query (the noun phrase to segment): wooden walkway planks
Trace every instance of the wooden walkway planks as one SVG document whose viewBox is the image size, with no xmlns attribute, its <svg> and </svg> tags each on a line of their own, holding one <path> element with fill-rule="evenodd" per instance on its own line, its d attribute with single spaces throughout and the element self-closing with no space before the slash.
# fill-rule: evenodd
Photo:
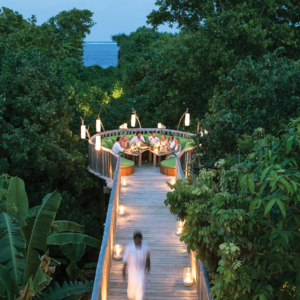
<svg viewBox="0 0 300 300">
<path fill-rule="evenodd" d="M 158 166 L 156 169 L 152 165 L 148 164 L 139 168 L 135 168 L 135 174 L 126 177 L 127 187 L 121 187 L 120 205 L 124 206 L 126 215 L 122 217 L 118 216 L 115 239 L 114 244 L 120 244 L 124 246 L 133 239 L 133 232 L 139 230 L 142 232 L 144 239 L 149 245 L 151 253 L 151 273 L 147 276 L 147 280 L 145 300 L 165 300 L 169 299 L 186 300 L 194 300 L 198 299 L 196 285 L 192 287 L 185 287 L 182 282 L 182 278 L 183 268 L 190 265 L 188 255 L 185 244 L 179 241 L 179 237 L 175 235 L 176 229 L 176 217 L 170 214 L 169 208 L 165 206 L 164 201 L 169 190 L 166 181 L 170 182 L 172 178 L 161 174 Z M 122 261 L 113 261 L 110 273 L 110 278 L 108 296 L 108 300 L 127 300 L 127 287 L 122 278 L 122 269 L 123 265 Z"/>
</svg>

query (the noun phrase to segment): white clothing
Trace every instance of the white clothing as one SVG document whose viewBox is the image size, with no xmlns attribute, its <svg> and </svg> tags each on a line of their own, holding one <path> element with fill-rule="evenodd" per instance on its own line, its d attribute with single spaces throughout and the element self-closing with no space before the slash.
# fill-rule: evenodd
<svg viewBox="0 0 300 300">
<path fill-rule="evenodd" d="M 176 145 L 174 138 L 173 141 L 170 141 L 170 147 L 171 149 L 175 149 Z"/>
<path fill-rule="evenodd" d="M 112 151 L 117 154 L 120 152 L 123 152 L 124 150 L 118 142 L 115 142 L 112 148 Z"/>
<path fill-rule="evenodd" d="M 161 140 L 160 143 L 162 146 L 166 146 L 166 145 L 168 141 L 167 139 L 164 141 Z"/>
<path fill-rule="evenodd" d="M 136 136 L 132 138 L 130 142 L 132 143 L 130 144 L 141 143 L 141 141 L 137 138 L 139 137 Z M 142 135 L 140 139 L 144 142 L 145 142 L 144 138 Z"/>
<path fill-rule="evenodd" d="M 151 136 L 148 138 L 148 142 L 152 145 L 157 144 L 155 143 L 160 143 L 160 139 L 157 137 L 153 138 L 153 136 Z"/>
<path fill-rule="evenodd" d="M 174 152 L 175 153 L 169 155 L 165 158 L 168 159 L 172 157 L 176 157 L 175 156 L 174 154 L 178 155 L 176 156 L 178 157 L 181 152 L 181 146 L 179 143 L 177 148 L 177 146 L 175 146 Z"/>
<path fill-rule="evenodd" d="M 123 262 L 127 264 L 128 276 L 128 283 L 127 294 L 129 299 L 136 300 L 143 300 L 145 292 L 146 278 L 145 269 L 147 258 L 150 253 L 149 248 L 147 244 L 143 242 L 140 247 L 136 247 L 132 240 L 126 247 L 123 257 Z"/>
</svg>

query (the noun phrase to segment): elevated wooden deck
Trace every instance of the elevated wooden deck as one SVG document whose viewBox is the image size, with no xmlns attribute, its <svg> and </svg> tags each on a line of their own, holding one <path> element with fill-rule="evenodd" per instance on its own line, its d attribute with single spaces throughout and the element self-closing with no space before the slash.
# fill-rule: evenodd
<svg viewBox="0 0 300 300">
<path fill-rule="evenodd" d="M 125 209 L 125 216 L 117 218 L 116 232 L 114 244 L 120 244 L 124 246 L 133 239 L 133 232 L 139 230 L 142 232 L 144 239 L 149 245 L 151 253 L 151 271 L 147 278 L 146 292 L 145 299 L 162 300 L 178 299 L 187 300 L 194 300 L 198 299 L 196 285 L 189 287 L 185 287 L 182 282 L 182 278 L 183 268 L 190 265 L 188 254 L 185 244 L 179 241 L 179 237 L 175 235 L 176 229 L 176 217 L 170 214 L 168 207 L 165 206 L 164 201 L 169 188 L 165 183 L 173 178 L 160 174 L 160 167 L 154 168 L 151 164 L 136 168 L 134 174 L 126 177 L 127 183 L 127 187 L 121 187 L 120 203 Z M 113 261 L 110 272 L 110 278 L 108 294 L 108 300 L 127 300 L 127 285 L 123 282 L 122 275 L 122 269 L 123 265 L 122 261 Z"/>
</svg>

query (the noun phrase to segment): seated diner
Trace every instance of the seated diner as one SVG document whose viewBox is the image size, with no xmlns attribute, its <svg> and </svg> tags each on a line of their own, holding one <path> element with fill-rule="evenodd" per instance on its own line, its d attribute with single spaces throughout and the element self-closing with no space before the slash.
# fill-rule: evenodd
<svg viewBox="0 0 300 300">
<path fill-rule="evenodd" d="M 153 145 L 157 143 L 160 143 L 160 139 L 157 137 L 156 136 L 156 132 L 153 131 L 151 134 L 151 135 L 148 139 L 148 144 L 149 142 L 152 146 Z"/>
<path fill-rule="evenodd" d="M 127 136 L 125 134 L 122 139 L 122 146 L 125 150 L 126 148 L 131 146 L 131 144 L 129 140 L 127 140 Z"/>
<path fill-rule="evenodd" d="M 172 135 L 170 135 L 170 139 L 169 146 L 170 150 L 174 150 L 176 145 L 174 138 L 174 136 Z"/>
<path fill-rule="evenodd" d="M 163 147 L 168 147 L 169 145 L 169 141 L 167 140 L 165 135 L 163 135 L 165 134 L 161 135 L 160 145 Z"/>
<path fill-rule="evenodd" d="M 137 144 L 137 143 L 141 144 L 145 142 L 145 140 L 143 136 L 142 137 L 141 132 L 137 132 L 135 137 L 132 138 L 130 142 L 132 144 Z"/>
<path fill-rule="evenodd" d="M 117 137 L 117 141 L 114 144 L 112 148 L 112 151 L 116 154 L 122 155 L 123 152 L 127 152 L 130 150 L 125 150 L 122 146 L 122 139 L 121 137 Z"/>
<path fill-rule="evenodd" d="M 169 159 L 170 157 L 174 157 L 179 155 L 181 151 L 181 147 L 179 138 L 175 138 L 174 143 L 175 141 L 175 148 L 173 149 L 169 149 L 173 151 L 173 153 L 167 156 L 166 159 Z"/>
</svg>

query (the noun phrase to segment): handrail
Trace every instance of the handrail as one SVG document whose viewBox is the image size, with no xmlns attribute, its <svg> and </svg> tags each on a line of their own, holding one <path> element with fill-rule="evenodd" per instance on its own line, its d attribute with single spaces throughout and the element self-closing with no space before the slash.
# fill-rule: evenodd
<svg viewBox="0 0 300 300">
<path fill-rule="evenodd" d="M 213 300 L 213 297 L 210 296 L 210 289 L 211 289 L 207 272 L 205 267 L 205 263 L 203 263 L 199 260 L 196 260 L 196 257 L 197 253 L 192 251 L 189 254 L 191 269 L 193 275 L 196 279 L 197 287 L 198 300 Z M 181 159 L 184 158 L 185 160 L 183 161 L 187 162 L 189 158 L 184 157 L 189 154 L 190 156 L 192 148 L 188 148 L 181 152 L 179 156 L 177 157 L 176 158 L 176 179 L 185 179 L 186 177 L 182 169 Z"/>
<path fill-rule="evenodd" d="M 92 300 L 107 300 L 107 296 L 110 270 L 112 258 L 112 252 L 116 226 L 117 215 L 119 204 L 121 181 L 121 157 L 112 152 L 111 150 L 104 148 L 100 151 L 95 151 L 95 146 L 90 140 L 89 147 L 89 152 L 93 157 L 99 153 L 101 159 L 105 159 L 110 166 L 110 168 L 104 166 L 102 176 L 104 176 L 113 179 L 113 183 L 108 206 L 104 232 L 97 266 L 92 296 Z M 96 171 L 94 173 L 99 176 Z M 115 164 L 115 167 L 112 171 L 112 169 Z"/>
<path fill-rule="evenodd" d="M 174 135 L 178 135 L 184 137 L 190 138 L 194 136 L 195 136 L 195 134 L 181 131 L 178 130 L 168 129 L 148 128 L 131 128 L 127 129 L 117 129 L 98 133 L 93 136 L 89 139 L 90 141 L 94 140 L 96 136 L 100 135 L 101 137 L 114 136 L 130 134 L 132 134 L 138 131 L 139 131 L 143 134 L 146 134 L 151 132 L 154 131 L 157 133 L 165 134 L 166 133 L 170 133 Z"/>
</svg>

